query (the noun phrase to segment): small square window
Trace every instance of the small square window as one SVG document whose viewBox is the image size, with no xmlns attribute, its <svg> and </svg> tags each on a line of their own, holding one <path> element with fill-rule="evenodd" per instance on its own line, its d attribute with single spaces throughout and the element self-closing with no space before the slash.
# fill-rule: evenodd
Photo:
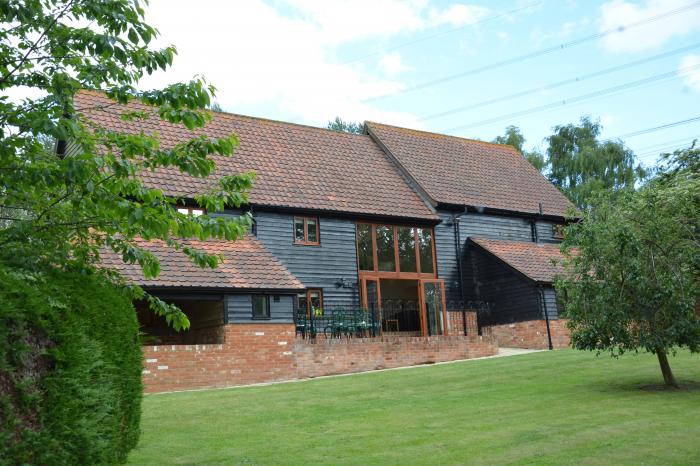
<svg viewBox="0 0 700 466">
<path fill-rule="evenodd" d="M 270 319 L 270 312 L 269 301 L 268 296 L 264 295 L 252 295 L 252 319 Z"/>
<path fill-rule="evenodd" d="M 276 302 L 280 302 L 280 297 L 279 295 L 275 295 L 273 298 L 273 301 Z"/>
<path fill-rule="evenodd" d="M 320 231 L 318 218 L 312 217 L 294 217 L 294 244 L 311 245 L 320 245 Z"/>
<path fill-rule="evenodd" d="M 198 216 L 205 214 L 205 210 L 201 208 L 193 207 L 178 207 L 177 212 L 187 215 Z"/>
</svg>

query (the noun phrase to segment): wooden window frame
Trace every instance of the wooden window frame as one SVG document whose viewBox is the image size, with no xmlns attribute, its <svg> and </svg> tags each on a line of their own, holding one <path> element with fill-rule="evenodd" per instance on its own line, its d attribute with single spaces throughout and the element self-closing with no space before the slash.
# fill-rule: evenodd
<svg viewBox="0 0 700 466">
<path fill-rule="evenodd" d="M 564 229 L 565 225 L 561 224 L 553 224 L 552 227 L 552 238 L 561 240 L 565 239 Z"/>
<path fill-rule="evenodd" d="M 251 296 L 251 320 L 271 320 L 271 316 L 270 297 L 267 295 L 255 294 Z M 263 317 L 255 316 L 254 308 L 253 303 L 253 299 L 257 297 L 261 297 L 265 299 L 265 307 L 267 312 L 267 316 Z"/>
<path fill-rule="evenodd" d="M 312 246 L 319 246 L 321 241 L 320 222 L 318 217 L 308 216 L 294 216 L 293 219 L 292 229 L 293 237 L 293 244 L 297 245 Z M 312 220 L 316 222 L 316 234 L 317 238 L 316 241 L 308 241 L 308 220 Z M 297 240 L 296 233 L 296 224 L 298 220 L 303 221 L 304 229 L 304 240 L 302 241 Z"/>
<path fill-rule="evenodd" d="M 393 225 L 384 223 L 358 222 L 356 225 L 370 225 L 373 261 L 373 270 L 364 270 L 360 269 L 359 256 L 359 251 L 357 251 L 357 233 L 355 237 L 357 256 L 357 269 L 360 278 L 367 277 L 403 279 L 433 279 L 438 278 L 437 271 L 435 231 L 433 227 L 429 227 L 410 225 Z M 378 262 L 376 232 L 376 226 L 385 226 L 393 229 L 395 267 L 395 271 L 380 271 L 378 268 Z M 400 263 L 398 249 L 398 228 L 402 227 L 415 228 L 414 235 L 416 262 L 416 272 L 402 272 L 400 269 Z M 433 273 L 427 273 L 421 272 L 420 251 L 418 233 L 418 228 L 430 230 L 432 241 L 431 240 L 433 269 Z"/>
<path fill-rule="evenodd" d="M 317 292 L 319 296 L 320 307 L 321 311 L 321 316 L 323 316 L 325 311 L 324 310 L 324 301 L 323 290 L 320 288 L 310 288 L 305 291 L 306 299 L 306 315 L 308 319 L 311 315 L 311 293 Z M 298 299 L 298 295 L 303 293 L 299 293 L 297 296 L 297 301 Z M 297 303 L 298 306 L 298 301 Z"/>
</svg>

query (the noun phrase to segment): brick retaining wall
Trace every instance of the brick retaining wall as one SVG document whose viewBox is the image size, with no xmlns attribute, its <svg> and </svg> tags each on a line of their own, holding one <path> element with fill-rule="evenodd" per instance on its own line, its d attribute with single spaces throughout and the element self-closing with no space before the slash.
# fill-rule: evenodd
<svg viewBox="0 0 700 466">
<path fill-rule="evenodd" d="M 509 347 L 533 349 L 548 349 L 548 343 L 546 320 L 532 320 L 522 322 L 484 327 L 482 329 L 482 333 L 492 337 L 497 343 L 499 347 Z M 554 349 L 559 349 L 568 347 L 570 343 L 570 335 L 569 331 L 566 327 L 566 319 L 550 320 L 550 331 Z"/>
<path fill-rule="evenodd" d="M 475 336 L 405 337 L 319 339 L 315 342 L 296 338 L 293 324 L 232 324 L 224 326 L 224 344 L 204 345 L 170 345 L 148 346 L 143 347 L 145 361 L 143 375 L 146 392 L 161 392 L 190 389 L 222 387 L 305 378 L 463 359 L 493 355 L 497 353 L 497 347 L 491 338 Z"/>
</svg>

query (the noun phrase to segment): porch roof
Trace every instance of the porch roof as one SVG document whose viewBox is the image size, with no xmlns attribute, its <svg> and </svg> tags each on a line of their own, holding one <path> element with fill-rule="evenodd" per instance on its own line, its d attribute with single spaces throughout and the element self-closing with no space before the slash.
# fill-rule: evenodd
<svg viewBox="0 0 700 466">
<path fill-rule="evenodd" d="M 219 254 L 223 256 L 223 262 L 215 269 L 197 267 L 184 253 L 176 251 L 159 240 L 144 241 L 138 240 L 138 244 L 154 254 L 160 260 L 160 274 L 157 278 L 149 279 L 145 278 L 138 264 L 125 264 L 119 255 L 111 251 L 103 252 L 101 256 L 103 265 L 119 272 L 128 280 L 139 285 L 151 288 L 250 289 L 283 290 L 300 290 L 306 287 L 280 262 L 272 255 L 258 239 L 251 235 L 237 241 L 217 240 L 200 241 L 196 240 L 182 240 L 187 246 L 212 254 Z"/>
<path fill-rule="evenodd" d="M 564 273 L 563 264 L 564 256 L 560 253 L 560 244 L 511 241 L 471 237 L 470 241 L 487 252 L 528 278 L 539 283 L 552 284 L 556 276 Z"/>
</svg>

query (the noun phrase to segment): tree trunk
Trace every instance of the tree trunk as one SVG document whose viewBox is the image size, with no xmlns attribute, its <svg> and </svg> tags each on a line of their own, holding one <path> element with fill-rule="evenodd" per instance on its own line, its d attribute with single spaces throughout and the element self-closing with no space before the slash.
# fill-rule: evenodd
<svg viewBox="0 0 700 466">
<path fill-rule="evenodd" d="M 657 355 L 663 376 L 665 385 L 671 387 L 678 388 L 678 385 L 675 379 L 668 361 L 667 355 L 664 350 L 657 350 Z"/>
</svg>

